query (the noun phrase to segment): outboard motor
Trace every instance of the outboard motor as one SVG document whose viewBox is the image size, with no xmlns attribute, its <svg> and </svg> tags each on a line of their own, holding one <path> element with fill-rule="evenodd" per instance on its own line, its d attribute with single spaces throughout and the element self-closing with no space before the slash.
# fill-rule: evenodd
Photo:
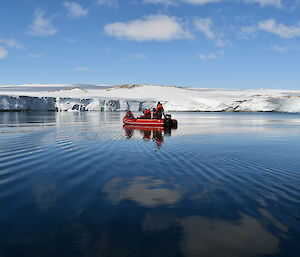
<svg viewBox="0 0 300 257">
<path fill-rule="evenodd" d="M 170 122 L 172 128 L 177 129 L 178 125 L 178 124 L 177 120 L 173 119 L 171 119 Z"/>
<path fill-rule="evenodd" d="M 167 128 L 177 128 L 177 120 L 172 119 L 170 114 L 165 114 L 164 117 L 165 117 L 164 122 L 164 127 Z"/>
</svg>

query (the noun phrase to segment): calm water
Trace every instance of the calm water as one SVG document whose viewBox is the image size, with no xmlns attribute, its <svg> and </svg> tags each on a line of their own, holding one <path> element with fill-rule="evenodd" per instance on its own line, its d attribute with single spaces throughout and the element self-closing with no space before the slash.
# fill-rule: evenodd
<svg viewBox="0 0 300 257">
<path fill-rule="evenodd" d="M 178 130 L 168 131 L 122 127 L 121 113 L 0 113 L 0 256 L 31 257 L 64 257 L 81 256 L 102 257 L 106 256 L 127 257 L 180 257 L 209 257 L 300 256 L 300 115 L 277 114 L 207 113 L 174 113 L 173 117 L 179 120 Z"/>
</svg>

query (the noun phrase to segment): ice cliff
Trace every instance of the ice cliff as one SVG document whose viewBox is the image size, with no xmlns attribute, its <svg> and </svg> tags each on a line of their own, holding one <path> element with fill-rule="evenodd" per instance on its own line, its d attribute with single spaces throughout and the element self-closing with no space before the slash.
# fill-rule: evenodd
<svg viewBox="0 0 300 257">
<path fill-rule="evenodd" d="M 25 85 L 4 85 L 0 86 L 0 111 L 104 111 L 123 111 L 127 109 L 134 111 L 139 111 L 146 108 L 151 108 L 155 106 L 157 101 L 161 101 L 167 111 L 212 111 L 223 112 L 227 111 L 232 112 L 286 112 L 295 113 L 300 112 L 300 90 L 272 90 L 268 89 L 246 90 L 235 90 L 172 87 L 152 85 L 124 85 L 120 86 L 98 85 L 51 85 L 27 84 Z"/>
</svg>

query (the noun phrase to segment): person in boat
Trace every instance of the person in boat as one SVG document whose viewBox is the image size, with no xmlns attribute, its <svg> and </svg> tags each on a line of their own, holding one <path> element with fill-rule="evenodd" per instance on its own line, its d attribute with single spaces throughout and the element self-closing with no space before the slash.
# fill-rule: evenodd
<svg viewBox="0 0 300 257">
<path fill-rule="evenodd" d="M 161 119 L 162 117 L 163 112 L 164 114 L 164 109 L 161 103 L 159 102 L 158 102 L 155 113 L 155 117 L 156 115 L 157 119 Z"/>
<path fill-rule="evenodd" d="M 138 118 L 145 119 L 150 119 L 151 117 L 151 113 L 150 109 L 145 109 L 143 112 L 144 115 L 143 115 Z"/>
<path fill-rule="evenodd" d="M 151 119 L 156 119 L 157 118 L 155 112 L 156 114 L 156 108 L 153 108 L 151 112 Z"/>
<path fill-rule="evenodd" d="M 129 110 L 128 109 L 125 115 L 127 117 L 125 118 L 134 119 L 134 117 L 133 113 Z"/>
</svg>

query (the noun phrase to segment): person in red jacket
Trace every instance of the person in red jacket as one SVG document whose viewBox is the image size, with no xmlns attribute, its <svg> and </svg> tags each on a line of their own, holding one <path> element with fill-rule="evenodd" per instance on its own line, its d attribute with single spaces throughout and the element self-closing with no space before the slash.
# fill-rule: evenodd
<svg viewBox="0 0 300 257">
<path fill-rule="evenodd" d="M 128 118 L 133 119 L 134 117 L 133 113 L 129 110 L 128 109 L 125 115 L 127 119 Z"/>
<path fill-rule="evenodd" d="M 161 103 L 159 102 L 158 102 L 155 113 L 154 115 L 159 119 L 163 118 L 162 117 L 163 112 L 164 114 L 164 109 Z"/>
<path fill-rule="evenodd" d="M 143 111 L 143 113 L 144 115 L 139 117 L 139 118 L 146 119 L 150 119 L 151 117 L 151 113 L 150 109 L 147 109 Z"/>
</svg>

